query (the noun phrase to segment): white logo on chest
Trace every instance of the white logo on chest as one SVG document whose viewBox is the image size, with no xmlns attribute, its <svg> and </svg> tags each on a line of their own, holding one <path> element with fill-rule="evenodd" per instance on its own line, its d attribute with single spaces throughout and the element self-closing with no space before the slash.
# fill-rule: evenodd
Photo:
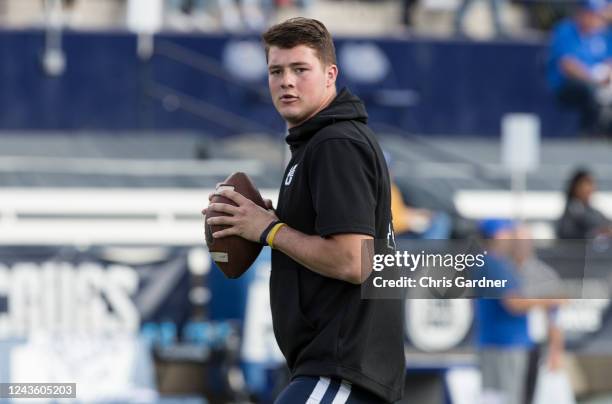
<svg viewBox="0 0 612 404">
<path fill-rule="evenodd" d="M 387 241 L 387 247 L 390 249 L 396 250 L 395 236 L 394 233 L 393 227 L 391 222 L 390 221 L 388 226 Z"/>
<path fill-rule="evenodd" d="M 298 164 L 294 164 L 296 165 L 293 165 L 287 174 L 284 184 L 286 186 L 290 185 L 293 179 Z"/>
</svg>

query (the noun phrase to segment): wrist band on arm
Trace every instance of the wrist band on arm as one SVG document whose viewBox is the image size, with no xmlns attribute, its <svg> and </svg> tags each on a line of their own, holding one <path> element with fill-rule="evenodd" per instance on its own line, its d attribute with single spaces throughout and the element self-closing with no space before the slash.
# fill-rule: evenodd
<svg viewBox="0 0 612 404">
<path fill-rule="evenodd" d="M 274 249 L 274 240 L 276 235 L 280 229 L 282 227 L 286 224 L 285 223 L 279 222 L 273 226 L 268 235 L 266 240 L 268 245 L 273 249 Z"/>
<path fill-rule="evenodd" d="M 282 222 L 280 220 L 276 220 L 272 222 L 271 222 L 262 233 L 260 236 L 259 242 L 264 245 L 268 245 L 267 239 L 269 234 L 275 225 L 276 225 Z"/>
</svg>

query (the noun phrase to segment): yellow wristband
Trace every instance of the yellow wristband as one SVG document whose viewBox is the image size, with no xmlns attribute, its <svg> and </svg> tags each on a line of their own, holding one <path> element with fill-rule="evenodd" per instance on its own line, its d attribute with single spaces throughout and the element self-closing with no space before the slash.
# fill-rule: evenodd
<svg viewBox="0 0 612 404">
<path fill-rule="evenodd" d="M 273 249 L 274 247 L 273 243 L 276 235 L 280 228 L 286 224 L 284 223 L 277 223 L 270 231 L 268 235 L 266 240 L 268 245 Z"/>
</svg>

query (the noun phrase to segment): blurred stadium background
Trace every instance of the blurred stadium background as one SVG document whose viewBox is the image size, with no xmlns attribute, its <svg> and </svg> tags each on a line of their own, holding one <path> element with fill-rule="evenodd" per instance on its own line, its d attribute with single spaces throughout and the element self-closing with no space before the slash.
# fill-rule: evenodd
<svg viewBox="0 0 612 404">
<path fill-rule="evenodd" d="M 287 376 L 273 338 L 267 297 L 268 250 L 241 280 L 227 282 L 213 266 L 203 243 L 202 209 L 213 186 L 235 170 L 249 173 L 266 196 L 274 200 L 285 162 L 284 126 L 268 98 L 265 58 L 257 34 L 270 23 L 301 14 L 323 20 L 336 39 L 341 85 L 347 85 L 366 102 L 371 124 L 392 159 L 393 173 L 408 205 L 444 212 L 452 219 L 452 237 L 470 237 L 479 218 L 522 216 L 537 239 L 554 238 L 554 222 L 563 212 L 565 181 L 576 166 L 589 165 L 600 183 L 595 205 L 612 218 L 612 148 L 608 140 L 585 138 L 579 134 L 577 115 L 556 105 L 545 79 L 548 37 L 552 24 L 570 13 L 574 4 L 561 0 L 516 0 L 503 2 L 501 16 L 507 32 L 496 37 L 486 1 L 475 2 L 466 17 L 462 34 L 452 28 L 458 0 L 259 0 L 236 2 L 229 0 L 0 0 L 0 382 L 76 382 L 80 402 L 221 403 L 270 403 Z M 407 302 L 407 403 L 477 403 L 479 376 L 474 350 L 474 318 L 470 301 L 459 300 Z M 612 316 L 606 300 L 583 300 L 563 307 L 570 354 L 566 363 L 574 391 L 582 403 L 611 403 Z M 527 125 L 541 142 L 523 153 L 537 157 L 531 171 L 513 178 L 502 159 L 502 120 L 515 118 Z"/>
</svg>

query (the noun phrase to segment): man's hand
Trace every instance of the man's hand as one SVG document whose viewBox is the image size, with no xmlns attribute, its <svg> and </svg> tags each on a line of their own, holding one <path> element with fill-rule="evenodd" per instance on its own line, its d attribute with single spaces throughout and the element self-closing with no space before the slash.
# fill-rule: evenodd
<svg viewBox="0 0 612 404">
<path fill-rule="evenodd" d="M 221 238 L 233 235 L 236 235 L 251 241 L 258 242 L 261 235 L 270 223 L 278 219 L 272 208 L 272 202 L 269 200 L 265 200 L 267 210 L 259 206 L 236 191 L 226 189 L 209 195 L 209 200 L 215 195 L 220 195 L 233 201 L 237 206 L 224 203 L 212 203 L 202 212 L 205 214 L 209 211 L 214 211 L 228 214 L 231 216 L 219 216 L 212 218 L 207 218 L 207 223 L 211 225 L 225 225 L 230 227 L 213 233 L 213 238 Z"/>
<path fill-rule="evenodd" d="M 270 210 L 274 210 L 273 204 L 272 200 L 268 199 L 264 199 L 263 198 L 266 209 Z M 217 196 L 217 191 L 212 191 L 208 196 L 208 197 L 209 203 L 216 194 Z M 206 208 L 202 210 L 202 215 L 206 215 L 208 208 Z M 215 188 L 219 187 L 222 183 L 217 183 Z"/>
<path fill-rule="evenodd" d="M 547 362 L 548 369 L 553 372 L 564 369 L 563 368 L 563 361 L 564 357 L 563 352 L 562 350 L 551 349 L 548 355 Z"/>
<path fill-rule="evenodd" d="M 270 199 L 264 199 L 264 203 L 266 207 L 266 209 L 270 210 L 274 210 L 273 203 Z"/>
<path fill-rule="evenodd" d="M 551 371 L 555 371 L 559 370 L 563 368 L 564 354 L 564 347 L 563 334 L 561 330 L 558 326 L 553 323 L 555 320 L 550 317 L 548 318 L 551 323 L 549 326 L 549 346 L 547 362 L 548 367 Z"/>
</svg>

